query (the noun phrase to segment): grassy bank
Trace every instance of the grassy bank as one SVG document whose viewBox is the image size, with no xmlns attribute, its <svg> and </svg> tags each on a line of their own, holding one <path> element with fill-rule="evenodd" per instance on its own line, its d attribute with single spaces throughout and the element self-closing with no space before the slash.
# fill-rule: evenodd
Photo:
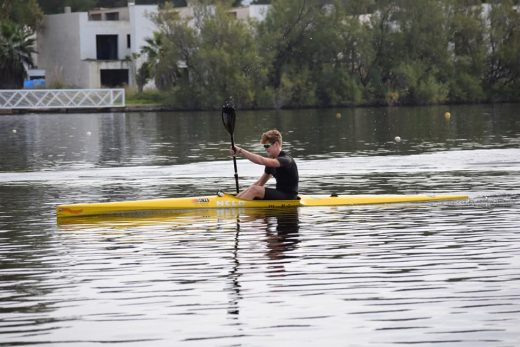
<svg viewBox="0 0 520 347">
<path fill-rule="evenodd" d="M 168 98 L 167 94 L 158 90 L 147 90 L 140 93 L 135 89 L 127 88 L 126 93 L 125 100 L 126 98 L 126 104 L 132 106 L 138 106 L 142 105 L 144 106 L 159 105 L 163 105 L 167 104 L 167 98 Z"/>
</svg>

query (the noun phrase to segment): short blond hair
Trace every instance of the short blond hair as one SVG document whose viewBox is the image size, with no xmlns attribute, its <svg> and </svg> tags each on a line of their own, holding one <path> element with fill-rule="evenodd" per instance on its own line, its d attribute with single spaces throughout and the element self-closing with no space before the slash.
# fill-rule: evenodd
<svg viewBox="0 0 520 347">
<path fill-rule="evenodd" d="M 277 129 L 273 129 L 267 131 L 262 134 L 261 141 L 262 144 L 270 143 L 272 144 L 276 142 L 278 142 L 281 146 L 282 144 L 282 135 Z"/>
</svg>

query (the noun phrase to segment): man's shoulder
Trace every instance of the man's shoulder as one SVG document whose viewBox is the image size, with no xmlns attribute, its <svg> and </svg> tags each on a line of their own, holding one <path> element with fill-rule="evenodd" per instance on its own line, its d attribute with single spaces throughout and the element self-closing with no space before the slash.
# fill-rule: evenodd
<svg viewBox="0 0 520 347">
<path fill-rule="evenodd" d="M 294 160 L 290 155 L 283 151 L 282 150 L 276 159 L 280 162 L 280 164 L 283 166 L 291 164 Z"/>
</svg>

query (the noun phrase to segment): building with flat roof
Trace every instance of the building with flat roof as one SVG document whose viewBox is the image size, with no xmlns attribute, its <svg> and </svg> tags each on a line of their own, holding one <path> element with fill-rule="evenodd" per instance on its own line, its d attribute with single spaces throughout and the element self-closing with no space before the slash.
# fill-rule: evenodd
<svg viewBox="0 0 520 347">
<path fill-rule="evenodd" d="M 87 12 L 71 12 L 70 8 L 66 8 L 63 14 L 45 15 L 42 29 L 38 32 L 37 43 L 37 64 L 39 68 L 46 70 L 47 85 L 60 84 L 72 87 L 83 88 L 95 88 L 120 86 L 125 84 L 132 85 L 132 75 L 133 63 L 131 57 L 133 53 L 138 53 L 146 37 L 150 36 L 156 28 L 149 15 L 157 11 L 157 6 L 134 5 L 130 3 L 126 8 L 103 9 Z"/>
<path fill-rule="evenodd" d="M 135 73 L 145 57 L 134 58 L 146 43 L 146 38 L 152 37 L 157 28 L 151 17 L 158 12 L 158 5 L 136 5 L 130 2 L 127 7 L 98 9 L 87 12 L 71 12 L 70 7 L 66 7 L 64 13 L 44 16 L 43 25 L 37 35 L 37 56 L 35 60 L 39 69 L 44 69 L 47 88 L 58 85 L 77 88 L 92 88 L 113 87 L 126 85 L 135 86 Z M 253 5 L 246 7 L 236 8 L 231 11 L 233 16 L 238 19 L 255 18 L 260 21 L 264 19 L 268 9 L 268 5 Z M 182 8 L 176 8 L 182 18 L 188 18 L 193 17 L 193 8 L 190 6 Z"/>
</svg>

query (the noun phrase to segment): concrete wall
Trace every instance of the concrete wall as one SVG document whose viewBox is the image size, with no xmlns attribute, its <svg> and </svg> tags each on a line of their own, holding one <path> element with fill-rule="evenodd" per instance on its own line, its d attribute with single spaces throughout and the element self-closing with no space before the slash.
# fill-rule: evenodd
<svg viewBox="0 0 520 347">
<path fill-rule="evenodd" d="M 41 33 L 38 37 L 38 66 L 46 71 L 47 86 L 51 86 L 55 83 L 63 83 L 68 86 L 79 87 L 85 87 L 85 77 L 81 68 L 80 41 L 80 25 L 82 17 L 86 17 L 86 13 L 69 13 L 67 14 L 58 14 L 45 16 Z"/>
<path fill-rule="evenodd" d="M 127 35 L 131 35 L 130 25 L 130 21 L 89 21 L 86 16 L 82 18 L 80 33 L 81 51 L 81 59 L 97 59 L 96 36 L 99 35 L 118 35 L 118 59 L 122 60 L 131 55 L 131 50 L 127 46 Z"/>
<path fill-rule="evenodd" d="M 255 19 L 253 20 L 261 21 L 265 20 L 265 18 L 270 7 L 270 5 L 251 5 L 246 7 L 242 7 L 231 9 L 236 14 L 236 18 L 240 20 Z"/>
<path fill-rule="evenodd" d="M 158 12 L 158 7 L 155 5 L 144 6 L 146 5 L 135 6 L 134 4 L 129 4 L 130 15 L 131 37 L 132 42 L 131 46 L 131 52 L 137 53 L 140 51 L 142 46 L 145 45 L 145 39 L 153 36 L 153 32 L 157 30 L 157 27 L 150 16 L 156 15 Z"/>
<path fill-rule="evenodd" d="M 251 5 L 248 7 L 249 11 L 249 17 L 255 19 L 259 21 L 264 21 L 270 8 L 270 5 Z"/>
<path fill-rule="evenodd" d="M 109 21 L 90 21 L 87 12 L 76 12 L 51 15 L 45 16 L 43 28 L 38 37 L 38 66 L 46 71 L 47 87 L 57 83 L 63 84 L 68 87 L 89 88 L 100 88 L 100 69 L 130 69 L 129 59 L 131 55 L 134 44 L 128 49 L 127 44 L 127 35 L 133 36 L 129 20 Z M 97 61 L 96 35 L 118 35 L 118 61 Z"/>
<path fill-rule="evenodd" d="M 118 57 L 121 61 L 131 54 L 131 49 L 127 47 L 127 36 L 130 32 L 130 21 L 88 21 L 88 12 L 78 12 L 45 16 L 42 32 L 38 37 L 38 63 L 39 67 L 46 70 L 47 87 L 57 83 L 63 84 L 68 87 L 89 88 L 101 88 L 99 71 L 103 68 L 129 68 L 128 61 L 105 62 L 97 61 L 96 35 L 103 34 L 109 34 L 118 35 Z"/>
</svg>

